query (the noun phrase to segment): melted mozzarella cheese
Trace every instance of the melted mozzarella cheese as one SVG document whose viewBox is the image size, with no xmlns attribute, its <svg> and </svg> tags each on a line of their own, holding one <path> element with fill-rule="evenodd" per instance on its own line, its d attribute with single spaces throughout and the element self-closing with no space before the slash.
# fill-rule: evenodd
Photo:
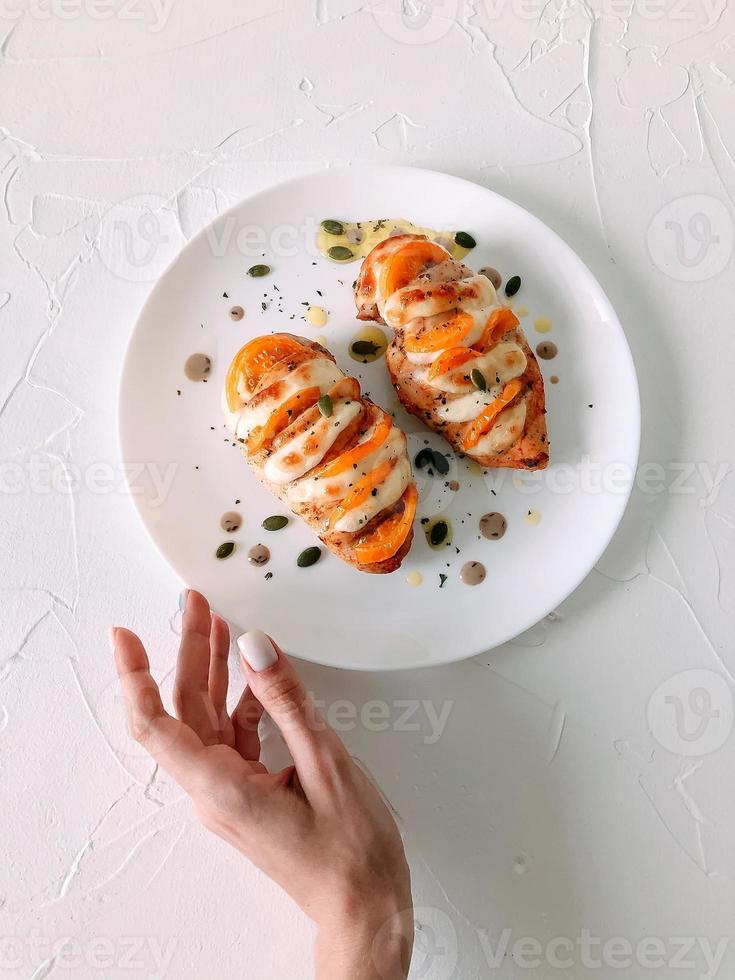
<svg viewBox="0 0 735 980">
<path fill-rule="evenodd" d="M 517 404 L 503 411 L 498 417 L 492 428 L 481 438 L 475 447 L 468 451 L 468 455 L 477 457 L 496 454 L 510 447 L 518 440 L 524 429 L 526 416 L 526 403 L 523 399 Z"/>
<path fill-rule="evenodd" d="M 508 341 L 498 344 L 479 358 L 474 359 L 464 367 L 429 380 L 427 371 L 426 381 L 430 386 L 449 393 L 459 393 L 466 392 L 473 387 L 472 382 L 467 376 L 471 370 L 478 369 L 490 384 L 503 384 L 523 374 L 526 368 L 527 360 L 522 348 L 514 342 Z"/>
<path fill-rule="evenodd" d="M 224 390 L 222 397 L 222 410 L 225 417 L 225 424 L 238 439 L 245 440 L 256 427 L 264 425 L 272 413 L 289 398 L 301 390 L 318 386 L 323 395 L 344 376 L 333 361 L 322 356 L 303 362 L 289 372 L 284 371 L 281 375 L 274 378 L 270 387 L 277 385 L 274 394 L 268 396 L 266 391 L 262 397 L 255 396 L 234 413 L 229 408 Z"/>
<path fill-rule="evenodd" d="M 301 433 L 288 440 L 267 459 L 264 468 L 264 474 L 267 480 L 278 485 L 283 485 L 303 476 L 321 461 L 341 433 L 357 416 L 361 410 L 360 400 L 338 401 L 333 407 L 333 414 L 328 418 L 322 417 L 313 425 Z"/>
<path fill-rule="evenodd" d="M 295 503 L 316 502 L 326 499 L 337 502 L 345 497 L 350 488 L 355 482 L 374 470 L 387 459 L 394 459 L 405 452 L 406 444 L 405 437 L 400 430 L 393 426 L 386 440 L 378 447 L 359 461 L 356 468 L 352 467 L 329 479 L 317 478 L 308 475 L 291 486 L 288 491 L 289 501 Z M 357 445 L 369 441 L 375 430 L 374 425 Z"/>
<path fill-rule="evenodd" d="M 367 499 L 359 506 L 348 511 L 335 525 L 334 531 L 352 533 L 360 530 L 374 517 L 384 509 L 397 502 L 403 494 L 411 479 L 411 469 L 408 459 L 404 456 L 398 460 L 385 479 L 376 489 L 377 493 L 368 495 Z"/>
<path fill-rule="evenodd" d="M 398 328 L 419 317 L 428 317 L 455 309 L 465 312 L 488 308 L 497 303 L 497 296 L 493 286 L 485 276 L 477 275 L 442 285 L 446 287 L 453 284 L 453 288 L 443 288 L 415 283 L 394 291 L 385 303 L 382 311 L 384 320 L 390 327 Z"/>
<path fill-rule="evenodd" d="M 460 423 L 473 420 L 502 393 L 502 385 L 495 385 L 486 392 L 475 390 L 467 394 L 460 395 L 455 399 L 437 407 L 436 414 L 444 421 L 451 423 Z"/>
</svg>

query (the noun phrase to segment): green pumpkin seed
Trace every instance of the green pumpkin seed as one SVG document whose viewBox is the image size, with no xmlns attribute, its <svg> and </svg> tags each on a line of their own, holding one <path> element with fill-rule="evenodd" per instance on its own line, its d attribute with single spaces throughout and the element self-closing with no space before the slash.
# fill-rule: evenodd
<svg viewBox="0 0 735 980">
<path fill-rule="evenodd" d="M 289 520 L 286 516 L 280 515 L 274 515 L 267 518 L 262 522 L 262 526 L 265 530 L 272 531 L 278 531 L 288 526 Z"/>
<path fill-rule="evenodd" d="M 475 367 L 471 372 L 471 378 L 472 382 L 479 391 L 487 391 L 487 383 L 483 374 Z"/>
<path fill-rule="evenodd" d="M 253 266 L 248 270 L 247 274 L 252 277 L 263 277 L 269 274 L 271 270 L 269 266 L 264 264 L 258 264 Z"/>
<path fill-rule="evenodd" d="M 437 546 L 443 543 L 447 537 L 449 529 L 447 523 L 444 521 L 439 521 L 433 525 L 430 532 L 430 544 L 433 546 Z"/>
<path fill-rule="evenodd" d="M 328 250 L 329 257 L 337 261 L 347 261 L 355 257 L 353 251 L 345 246 L 331 246 Z"/>
<path fill-rule="evenodd" d="M 317 563 L 321 556 L 322 552 L 320 548 L 315 546 L 312 546 L 301 552 L 297 559 L 297 563 L 298 567 L 309 567 Z"/>
<path fill-rule="evenodd" d="M 433 464 L 435 468 L 440 475 L 446 475 L 449 471 L 449 463 L 445 456 L 441 453 L 433 450 L 432 455 Z"/>
<path fill-rule="evenodd" d="M 344 235 L 344 225 L 339 221 L 331 219 L 326 219 L 321 222 L 321 226 L 324 231 L 331 235 Z"/>
<path fill-rule="evenodd" d="M 428 465 L 432 465 L 434 462 L 434 452 L 429 448 L 423 448 L 416 456 L 414 462 L 417 468 L 421 469 Z"/>
<path fill-rule="evenodd" d="M 508 280 L 505 287 L 505 292 L 507 296 L 513 296 L 520 290 L 522 280 L 520 276 L 516 275 Z"/>
<path fill-rule="evenodd" d="M 218 560 L 224 560 L 231 556 L 235 550 L 236 544 L 230 541 L 222 544 L 216 549 L 215 555 Z"/>
<path fill-rule="evenodd" d="M 319 399 L 317 403 L 320 413 L 326 418 L 330 418 L 333 413 L 333 403 L 331 398 L 327 393 Z"/>
<path fill-rule="evenodd" d="M 378 353 L 383 348 L 371 341 L 365 340 L 357 340 L 352 343 L 351 348 L 352 353 L 358 356 L 372 356 Z"/>
<path fill-rule="evenodd" d="M 455 234 L 454 239 L 456 244 L 463 248 L 470 249 L 474 248 L 476 245 L 476 241 L 468 232 L 460 231 Z"/>
</svg>

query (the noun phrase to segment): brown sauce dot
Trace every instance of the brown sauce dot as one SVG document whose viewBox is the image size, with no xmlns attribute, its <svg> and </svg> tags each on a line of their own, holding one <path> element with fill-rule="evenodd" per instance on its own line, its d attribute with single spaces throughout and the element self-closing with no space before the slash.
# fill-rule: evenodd
<svg viewBox="0 0 735 980">
<path fill-rule="evenodd" d="M 545 360 L 550 360 L 556 357 L 558 353 L 558 349 L 555 343 L 551 341 L 541 341 L 536 348 L 536 352 L 539 357 Z"/>
<path fill-rule="evenodd" d="M 496 290 L 499 289 L 502 283 L 502 276 L 494 267 L 482 267 L 479 274 L 483 275 L 488 278 Z"/>
<path fill-rule="evenodd" d="M 550 382 L 553 384 L 558 384 L 559 382 L 559 377 L 556 375 L 552 375 L 550 378 Z"/>
<path fill-rule="evenodd" d="M 450 490 L 455 492 L 459 491 L 460 487 L 460 483 L 455 480 L 451 480 L 447 485 Z"/>
<path fill-rule="evenodd" d="M 270 550 L 265 545 L 259 544 L 255 544 L 248 552 L 248 560 L 252 565 L 260 566 L 264 565 L 270 560 Z"/>
<path fill-rule="evenodd" d="M 234 533 L 238 531 L 242 525 L 242 518 L 241 514 L 235 511 L 231 511 L 223 514 L 220 520 L 220 527 L 227 533 Z"/>
<path fill-rule="evenodd" d="M 481 534 L 486 538 L 492 540 L 497 540 L 503 537 L 507 528 L 507 520 L 503 515 L 497 512 L 491 512 L 481 517 L 479 523 Z"/>
<path fill-rule="evenodd" d="M 244 311 L 243 307 L 239 306 L 233 306 L 229 312 L 231 319 L 235 321 L 241 321 L 244 317 Z"/>
<path fill-rule="evenodd" d="M 212 365 L 211 357 L 201 353 L 196 353 L 189 356 L 186 361 L 184 367 L 184 372 L 188 380 L 196 382 L 206 380 L 211 371 Z"/>
<path fill-rule="evenodd" d="M 464 564 L 460 572 L 460 579 L 465 585 L 474 586 L 481 584 L 486 578 L 486 569 L 481 562 L 471 561 Z"/>
</svg>

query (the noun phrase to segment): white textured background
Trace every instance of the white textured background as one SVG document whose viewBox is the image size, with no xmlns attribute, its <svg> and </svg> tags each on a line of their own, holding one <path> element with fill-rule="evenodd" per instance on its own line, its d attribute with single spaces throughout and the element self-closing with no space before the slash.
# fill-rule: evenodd
<svg viewBox="0 0 735 980">
<path fill-rule="evenodd" d="M 373 772 L 403 820 L 413 869 L 419 929 L 413 977 L 733 977 L 735 968 L 735 741 L 732 726 L 735 589 L 735 481 L 728 467 L 733 458 L 735 111 L 735 6 L 727 0 L 382 0 L 37 0 L 0 3 L 0 142 L 2 262 L 0 266 L 0 977 L 293 978 L 309 977 L 311 929 L 275 887 L 197 826 L 175 787 L 129 744 L 123 729 L 106 640 L 108 623 L 131 624 L 144 633 L 161 677 L 171 669 L 176 641 L 178 583 L 150 546 L 116 472 L 115 402 L 121 359 L 132 322 L 155 276 L 191 234 L 236 200 L 284 177 L 353 161 L 414 163 L 466 176 L 517 200 L 559 231 L 591 266 L 619 311 L 637 361 L 644 412 L 642 462 L 649 464 L 617 538 L 593 574 L 550 620 L 490 655 L 451 668 L 398 675 L 355 675 L 306 666 L 304 672 L 317 697 L 365 702 L 410 698 L 454 702 L 446 729 L 435 744 L 421 731 L 349 732 L 346 741 Z M 524 936 L 541 944 L 540 963 L 516 946 Z M 706 961 L 723 938 L 719 973 Z M 575 945 L 549 948 L 555 936 Z"/>
</svg>

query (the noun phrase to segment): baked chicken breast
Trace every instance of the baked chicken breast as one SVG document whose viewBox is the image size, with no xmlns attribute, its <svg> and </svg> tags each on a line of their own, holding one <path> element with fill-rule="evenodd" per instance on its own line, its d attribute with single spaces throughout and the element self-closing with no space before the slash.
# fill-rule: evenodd
<svg viewBox="0 0 735 980">
<path fill-rule="evenodd" d="M 229 368 L 222 398 L 226 422 L 258 480 L 315 530 L 327 549 L 365 573 L 389 573 L 398 568 L 411 547 L 418 494 L 413 478 L 404 433 L 394 425 L 391 417 L 361 393 L 359 381 L 342 373 L 331 353 L 317 343 L 284 332 L 253 339 L 237 353 Z"/>
<path fill-rule="evenodd" d="M 540 469 L 548 466 L 548 456 L 544 385 L 538 363 L 512 310 L 502 305 L 490 280 L 453 259 L 443 246 L 417 235 L 401 235 L 384 240 L 365 258 L 354 290 L 358 318 L 381 321 L 396 332 L 386 354 L 388 370 L 402 406 L 444 437 L 459 452 L 485 467 Z"/>
</svg>

